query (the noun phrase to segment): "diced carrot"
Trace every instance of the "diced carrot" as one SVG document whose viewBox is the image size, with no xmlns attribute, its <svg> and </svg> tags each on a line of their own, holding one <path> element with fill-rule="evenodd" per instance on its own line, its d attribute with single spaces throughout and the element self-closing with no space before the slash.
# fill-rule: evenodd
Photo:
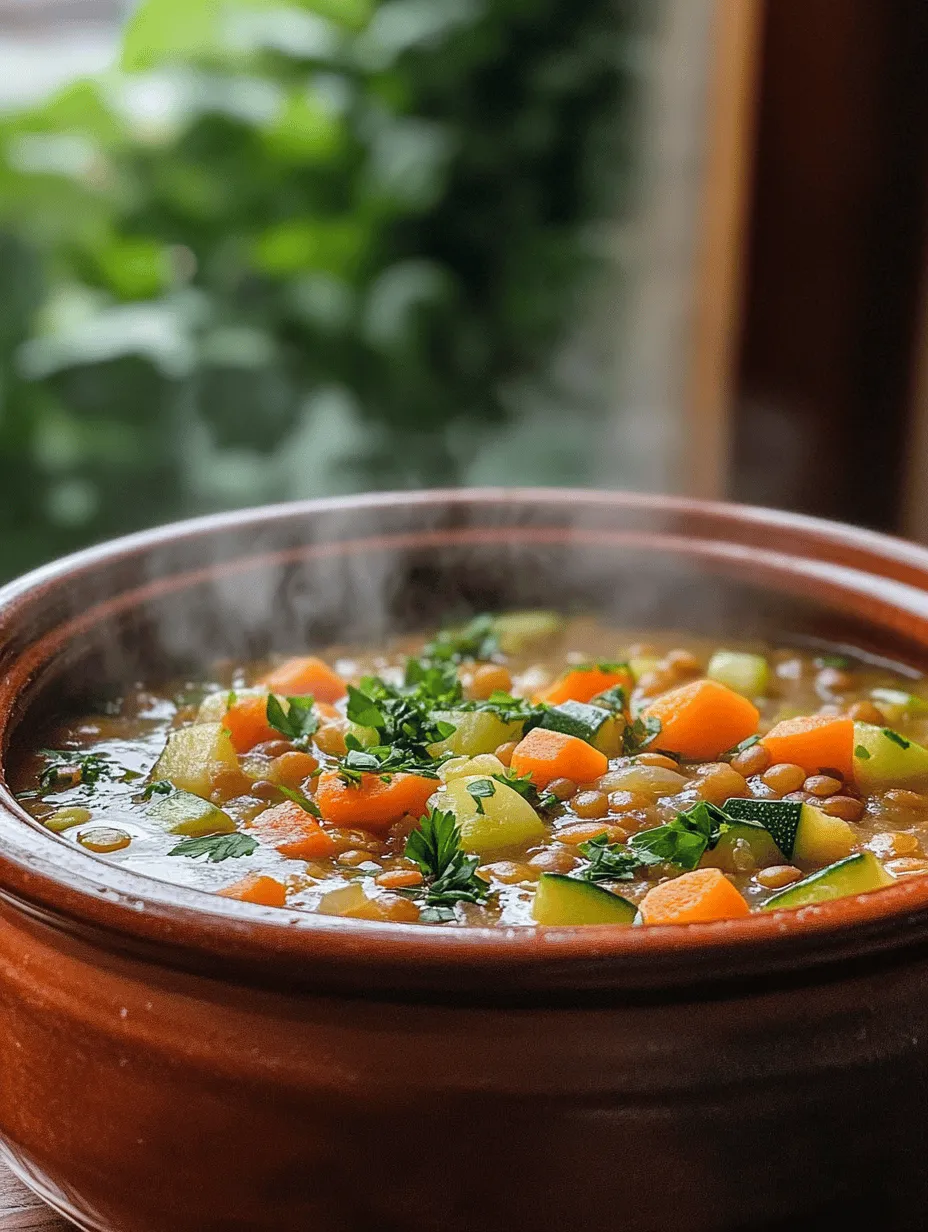
<svg viewBox="0 0 928 1232">
<path fill-rule="evenodd" d="M 345 783 L 334 769 L 323 773 L 319 778 L 314 798 L 326 822 L 336 826 L 358 827 L 370 831 L 384 831 L 407 813 L 420 818 L 426 811 L 427 801 L 440 785 L 435 779 L 404 772 L 392 774 L 387 782 L 377 773 L 364 773 L 359 784 Z"/>
<path fill-rule="evenodd" d="M 266 717 L 267 695 L 245 695 L 237 699 L 224 715 L 222 721 L 223 726 L 228 730 L 233 745 L 238 753 L 248 752 L 257 744 L 280 737 L 280 733 L 269 725 Z"/>
<path fill-rule="evenodd" d="M 713 759 L 755 733 L 759 719 L 759 711 L 751 702 L 728 687 L 708 679 L 701 679 L 672 690 L 656 699 L 643 713 L 643 719 L 656 719 L 660 721 L 660 731 L 653 741 L 653 748 L 676 753 L 687 759 L 696 761 Z"/>
<path fill-rule="evenodd" d="M 608 769 L 608 760 L 604 754 L 576 736 L 541 728 L 534 728 L 518 744 L 512 755 L 511 769 L 520 775 L 530 774 L 535 787 L 542 789 L 556 778 L 568 778 L 579 784 L 596 779 Z"/>
<path fill-rule="evenodd" d="M 570 700 L 585 703 L 590 701 L 597 695 L 618 685 L 630 692 L 634 683 L 629 670 L 605 671 L 597 667 L 586 669 L 577 669 L 569 671 L 537 696 L 537 700 L 557 705 Z"/>
<path fill-rule="evenodd" d="M 810 775 L 826 770 L 836 770 L 846 779 L 851 779 L 853 772 L 854 725 L 852 718 L 826 715 L 813 715 L 784 720 L 777 724 L 761 741 L 775 763 L 792 763 L 800 766 Z"/>
<path fill-rule="evenodd" d="M 251 874 L 241 880 L 219 891 L 220 896 L 260 905 L 280 908 L 285 906 L 286 898 L 286 887 L 274 878 L 265 875 Z"/>
<path fill-rule="evenodd" d="M 290 659 L 269 673 L 262 682 L 269 690 L 286 695 L 311 695 L 318 701 L 333 703 L 346 695 L 347 689 L 344 680 L 319 658 L 311 656 Z"/>
<path fill-rule="evenodd" d="M 398 869 L 386 871 L 374 878 L 379 886 L 389 889 L 410 888 L 420 885 L 423 881 L 423 875 L 420 871 L 413 869 Z"/>
<path fill-rule="evenodd" d="M 289 858 L 310 860 L 331 855 L 337 850 L 337 843 L 322 827 L 315 818 L 294 801 L 287 800 L 260 813 L 249 823 L 249 828 L 261 842 L 274 847 L 283 855 Z"/>
<path fill-rule="evenodd" d="M 343 719 L 343 716 L 336 706 L 315 699 L 315 711 L 322 717 L 328 719 Z"/>
<path fill-rule="evenodd" d="M 720 870 L 712 868 L 694 870 L 662 883 L 650 889 L 639 905 L 640 913 L 645 924 L 678 924 L 704 922 L 742 917 L 749 914 L 749 906 L 738 891 Z"/>
</svg>

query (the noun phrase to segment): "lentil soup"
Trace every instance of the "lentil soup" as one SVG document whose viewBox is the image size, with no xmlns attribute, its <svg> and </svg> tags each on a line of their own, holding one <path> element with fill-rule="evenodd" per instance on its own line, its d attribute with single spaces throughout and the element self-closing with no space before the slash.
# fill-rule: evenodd
<svg viewBox="0 0 928 1232">
<path fill-rule="evenodd" d="M 692 639 L 630 639 L 586 619 L 565 619 L 547 611 L 478 616 L 463 626 L 368 653 L 344 648 L 276 663 L 218 666 L 210 681 L 137 688 L 90 713 L 55 721 L 13 770 L 13 787 L 30 814 L 64 840 L 142 873 L 256 904 L 355 918 L 463 926 L 686 923 L 730 918 L 877 890 L 895 879 L 928 873 L 928 690 L 922 681 L 861 658 L 785 648 L 720 646 Z"/>
</svg>

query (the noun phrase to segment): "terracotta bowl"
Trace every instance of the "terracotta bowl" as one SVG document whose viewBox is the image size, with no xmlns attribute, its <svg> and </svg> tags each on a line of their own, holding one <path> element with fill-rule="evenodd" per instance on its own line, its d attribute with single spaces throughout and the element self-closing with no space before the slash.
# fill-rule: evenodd
<svg viewBox="0 0 928 1232">
<path fill-rule="evenodd" d="M 725 1229 L 828 1228 L 870 1215 L 882 1228 L 923 1228 L 928 1194 L 928 878 L 913 878 L 879 893 L 788 913 L 689 928 L 456 930 L 338 920 L 253 907 L 148 879 L 101 860 L 33 824 L 5 790 L 0 794 L 0 1122 L 6 1159 L 31 1186 L 86 1228 L 136 1232 L 424 1232 Z M 920 670 L 928 665 L 928 551 L 869 533 L 768 511 L 617 494 L 489 491 L 390 496 L 279 507 L 186 523 L 109 544 L 43 569 L 0 591 L 0 724 L 5 765 L 47 712 L 140 677 L 154 680 L 229 655 L 245 657 L 425 627 L 454 611 L 540 605 L 596 611 L 621 625 L 852 645 Z"/>
</svg>

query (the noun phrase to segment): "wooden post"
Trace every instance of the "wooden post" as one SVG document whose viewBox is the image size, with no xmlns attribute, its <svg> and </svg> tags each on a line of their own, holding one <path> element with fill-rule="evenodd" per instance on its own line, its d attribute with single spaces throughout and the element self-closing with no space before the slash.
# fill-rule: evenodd
<svg viewBox="0 0 928 1232">
<path fill-rule="evenodd" d="M 712 64 L 708 87 L 704 189 L 697 240 L 693 326 L 684 416 L 684 446 L 680 455 L 678 489 L 691 495 L 719 499 L 727 495 L 734 386 L 742 301 L 743 267 L 751 174 L 759 59 L 765 0 L 715 0 Z"/>
</svg>

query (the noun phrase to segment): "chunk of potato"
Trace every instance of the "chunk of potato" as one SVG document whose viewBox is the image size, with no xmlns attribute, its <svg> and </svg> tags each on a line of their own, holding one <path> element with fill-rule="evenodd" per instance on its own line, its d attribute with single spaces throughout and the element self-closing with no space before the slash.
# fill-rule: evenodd
<svg viewBox="0 0 928 1232">
<path fill-rule="evenodd" d="M 213 723 L 221 721 L 229 708 L 230 691 L 224 689 L 206 695 L 199 707 L 196 720 L 197 724 Z M 234 696 L 238 700 L 253 696 L 268 695 L 268 691 L 264 689 L 251 687 L 234 690 Z"/>
<path fill-rule="evenodd" d="M 473 757 L 466 757 L 454 758 L 443 764 L 437 771 L 439 778 L 446 782 L 458 777 L 469 775 L 491 776 L 506 773 L 506 769 L 501 761 L 492 754 L 484 754 Z"/>
<path fill-rule="evenodd" d="M 521 721 L 507 723 L 492 711 L 451 711 L 436 713 L 436 718 L 455 725 L 456 731 L 446 739 L 429 747 L 430 754 L 435 758 L 447 752 L 471 757 L 485 753 L 492 753 L 501 745 L 520 738 L 524 726 Z"/>
<path fill-rule="evenodd" d="M 467 789 L 473 784 L 487 781 L 487 775 L 467 775 L 451 779 L 437 804 L 453 811 L 461 830 L 461 843 L 464 850 L 480 854 L 542 838 L 546 835 L 544 823 L 526 799 L 511 787 L 490 779 L 494 789 L 491 795 L 474 798 Z"/>
<path fill-rule="evenodd" d="M 167 780 L 179 789 L 204 797 L 209 796 L 213 776 L 221 769 L 237 769 L 239 764 L 236 752 L 227 733 L 219 722 L 195 724 L 172 732 L 165 748 L 153 769 L 151 776 L 153 780 Z"/>
</svg>

